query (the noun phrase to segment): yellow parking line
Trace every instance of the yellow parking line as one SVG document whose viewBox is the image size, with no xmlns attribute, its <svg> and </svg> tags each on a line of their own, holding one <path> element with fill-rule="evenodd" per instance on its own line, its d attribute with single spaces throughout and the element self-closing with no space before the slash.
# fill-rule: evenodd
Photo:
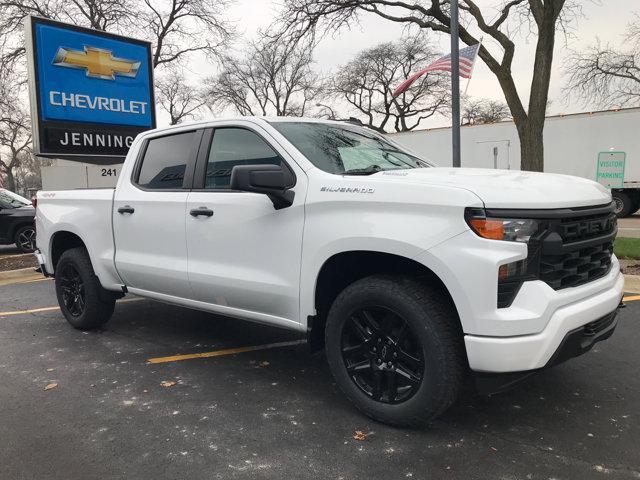
<svg viewBox="0 0 640 480">
<path fill-rule="evenodd" d="M 9 284 L 4 284 L 0 285 L 0 286 L 11 285 L 22 284 L 26 284 L 45 281 L 50 281 L 54 279 L 51 277 L 41 277 L 43 278 L 29 279 L 23 281 L 19 281 L 13 282 Z"/>
<path fill-rule="evenodd" d="M 296 341 L 291 341 L 244 347 L 233 348 L 201 353 L 187 354 L 153 358 L 147 360 L 148 363 L 155 364 L 187 360 L 213 357 L 231 355 L 253 351 L 263 350 L 296 345 L 306 343 L 306 340 L 294 340 Z"/>
<path fill-rule="evenodd" d="M 58 306 L 54 307 L 47 307 L 34 309 L 22 310 L 4 312 L 0 312 L 0 317 L 27 314 L 42 312 L 52 311 L 59 310 Z"/>
<path fill-rule="evenodd" d="M 46 307 L 31 309 L 0 312 L 0 317 L 28 314 L 44 312 L 55 311 L 61 308 L 58 306 L 51 307 Z M 137 298 L 132 298 L 120 300 L 116 303 L 124 303 L 136 301 L 145 300 L 142 298 L 135 297 Z"/>
<path fill-rule="evenodd" d="M 623 302 L 635 301 L 640 300 L 640 295 L 635 295 L 631 296 L 623 297 Z"/>
</svg>

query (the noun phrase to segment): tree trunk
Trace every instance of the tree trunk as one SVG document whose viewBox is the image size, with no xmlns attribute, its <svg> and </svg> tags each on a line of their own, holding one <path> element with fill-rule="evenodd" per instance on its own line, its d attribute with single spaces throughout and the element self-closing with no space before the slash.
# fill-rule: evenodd
<svg viewBox="0 0 640 480">
<path fill-rule="evenodd" d="M 529 117 L 527 120 L 516 123 L 520 142 L 521 160 L 521 164 L 520 169 L 530 171 L 542 172 L 544 165 L 544 145 L 543 141 L 544 115 L 541 120 L 537 118 Z"/>
<path fill-rule="evenodd" d="M 6 169 L 4 172 L 4 183 L 3 188 L 15 192 L 15 179 L 13 173 L 10 169 Z"/>
</svg>

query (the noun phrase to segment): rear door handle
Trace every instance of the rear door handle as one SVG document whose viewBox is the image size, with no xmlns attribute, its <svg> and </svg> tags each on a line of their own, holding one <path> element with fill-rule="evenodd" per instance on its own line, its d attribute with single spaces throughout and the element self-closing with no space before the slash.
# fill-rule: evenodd
<svg viewBox="0 0 640 480">
<path fill-rule="evenodd" d="M 133 214 L 135 210 L 134 208 L 129 206 L 130 205 L 126 205 L 123 207 L 118 208 L 118 213 L 123 214 Z"/>
<path fill-rule="evenodd" d="M 201 207 L 199 208 L 190 210 L 190 215 L 194 217 L 203 216 L 210 217 L 214 214 L 213 210 L 209 209 L 205 207 Z"/>
</svg>

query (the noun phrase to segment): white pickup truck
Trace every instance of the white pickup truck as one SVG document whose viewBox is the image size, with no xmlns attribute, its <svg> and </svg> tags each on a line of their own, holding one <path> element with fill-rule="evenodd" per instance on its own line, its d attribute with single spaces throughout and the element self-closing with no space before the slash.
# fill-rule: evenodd
<svg viewBox="0 0 640 480">
<path fill-rule="evenodd" d="M 115 189 L 39 192 L 36 206 L 37 257 L 45 274 L 54 276 L 61 311 L 76 329 L 98 328 L 112 316 L 116 298 L 126 293 L 307 333 L 313 348 L 324 347 L 331 371 L 344 394 L 366 415 L 394 425 L 424 424 L 450 406 L 471 374 L 485 392 L 505 387 L 537 371 L 584 352 L 613 333 L 624 280 L 612 248 L 617 229 L 609 191 L 592 181 L 561 175 L 479 169 L 436 168 L 373 131 L 344 123 L 290 118 L 245 118 L 203 122 L 149 131 L 135 138 Z"/>
</svg>

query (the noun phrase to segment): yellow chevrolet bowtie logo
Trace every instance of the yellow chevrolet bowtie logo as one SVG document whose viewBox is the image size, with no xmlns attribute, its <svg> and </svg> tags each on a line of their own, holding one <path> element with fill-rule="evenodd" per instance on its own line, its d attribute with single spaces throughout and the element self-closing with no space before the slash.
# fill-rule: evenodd
<svg viewBox="0 0 640 480">
<path fill-rule="evenodd" d="M 140 66 L 140 62 L 114 57 L 111 51 L 85 46 L 83 51 L 69 49 L 60 47 L 54 59 L 53 64 L 55 65 L 86 70 L 87 77 L 114 80 L 116 75 L 134 78 L 137 74 L 138 70 Z"/>
</svg>

